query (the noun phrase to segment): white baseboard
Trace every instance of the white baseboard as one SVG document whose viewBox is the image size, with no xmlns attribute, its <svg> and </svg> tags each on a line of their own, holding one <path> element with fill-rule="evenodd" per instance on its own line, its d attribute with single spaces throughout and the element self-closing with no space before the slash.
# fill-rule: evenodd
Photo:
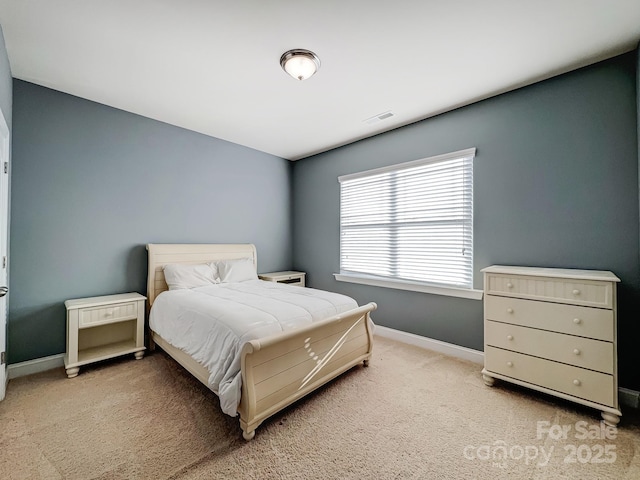
<svg viewBox="0 0 640 480">
<path fill-rule="evenodd" d="M 380 336 L 422 348 L 435 351 L 455 357 L 471 361 L 478 364 L 484 364 L 484 353 L 479 351 L 406 332 L 401 331 L 377 325 L 376 324 L 374 333 Z M 640 408 L 640 392 L 625 388 L 620 387 L 618 390 L 619 394 L 620 405 L 636 409 Z"/>
<path fill-rule="evenodd" d="M 61 367 L 64 367 L 64 354 L 55 355 L 27 361 L 9 365 L 7 369 L 7 378 L 11 379 Z"/>
<path fill-rule="evenodd" d="M 619 401 L 621 405 L 636 409 L 640 408 L 640 392 L 625 388 L 620 387 L 618 390 L 619 392 Z"/>
<path fill-rule="evenodd" d="M 484 364 L 484 353 L 479 351 L 418 335 L 382 326 L 376 325 L 374 334 L 411 345 L 445 354 L 473 362 L 481 365 Z M 6 381 L 15 378 L 57 368 L 64 366 L 64 354 L 59 354 L 10 365 L 7 369 Z M 625 388 L 619 388 L 619 400 L 621 405 L 636 409 L 640 408 L 640 392 Z"/>
<path fill-rule="evenodd" d="M 377 325 L 376 324 L 374 334 L 404 343 L 445 354 L 462 359 L 471 361 L 478 364 L 484 364 L 484 354 L 483 352 L 460 346 L 418 335 L 393 329 Z"/>
</svg>

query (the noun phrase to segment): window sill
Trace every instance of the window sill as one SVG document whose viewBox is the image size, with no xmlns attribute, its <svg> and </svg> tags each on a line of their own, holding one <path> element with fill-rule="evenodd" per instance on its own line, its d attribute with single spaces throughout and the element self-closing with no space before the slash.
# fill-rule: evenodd
<svg viewBox="0 0 640 480">
<path fill-rule="evenodd" d="M 383 279 L 352 274 L 333 274 L 337 281 L 389 288 L 439 295 L 478 300 L 482 300 L 483 296 L 483 290 L 457 288 L 453 287 L 442 287 L 404 281 Z"/>
</svg>

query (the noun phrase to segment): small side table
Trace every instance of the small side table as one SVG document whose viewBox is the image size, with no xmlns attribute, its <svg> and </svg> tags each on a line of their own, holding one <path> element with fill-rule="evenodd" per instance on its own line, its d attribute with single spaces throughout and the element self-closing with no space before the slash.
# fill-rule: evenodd
<svg viewBox="0 0 640 480">
<path fill-rule="evenodd" d="M 306 273 L 297 271 L 280 271 L 278 272 L 272 272 L 259 274 L 258 277 L 263 280 L 268 281 L 288 284 L 298 286 L 305 287 L 305 277 Z"/>
<path fill-rule="evenodd" d="M 141 359 L 144 354 L 144 325 L 146 297 L 137 293 L 122 294 L 67 300 L 65 304 L 67 311 L 67 345 L 64 363 L 68 377 L 72 378 L 78 375 L 80 366 L 118 356 L 133 353 L 136 359 Z"/>
</svg>

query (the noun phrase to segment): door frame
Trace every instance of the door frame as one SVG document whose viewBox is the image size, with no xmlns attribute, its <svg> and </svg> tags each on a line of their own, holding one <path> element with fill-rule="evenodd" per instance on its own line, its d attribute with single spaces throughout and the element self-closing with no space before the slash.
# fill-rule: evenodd
<svg viewBox="0 0 640 480">
<path fill-rule="evenodd" d="M 8 261 L 9 239 L 9 218 L 10 204 L 9 187 L 10 157 L 10 147 L 11 135 L 3 113 L 0 110 L 0 286 L 4 285 L 8 287 L 9 273 Z M 4 399 L 8 381 L 6 357 L 8 318 L 9 292 L 5 296 L 0 298 L 0 352 L 2 352 L 4 357 L 4 363 L 0 364 L 0 401 Z"/>
</svg>

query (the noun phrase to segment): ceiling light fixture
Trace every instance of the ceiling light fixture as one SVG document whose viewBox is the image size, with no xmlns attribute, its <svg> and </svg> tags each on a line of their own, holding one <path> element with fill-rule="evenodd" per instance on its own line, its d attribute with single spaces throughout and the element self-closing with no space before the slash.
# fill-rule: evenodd
<svg viewBox="0 0 640 480">
<path fill-rule="evenodd" d="M 314 75 L 320 66 L 320 61 L 317 55 L 308 50 L 302 49 L 294 49 L 286 52 L 280 57 L 280 64 L 284 71 L 293 77 L 299 80 L 304 80 Z"/>
</svg>

